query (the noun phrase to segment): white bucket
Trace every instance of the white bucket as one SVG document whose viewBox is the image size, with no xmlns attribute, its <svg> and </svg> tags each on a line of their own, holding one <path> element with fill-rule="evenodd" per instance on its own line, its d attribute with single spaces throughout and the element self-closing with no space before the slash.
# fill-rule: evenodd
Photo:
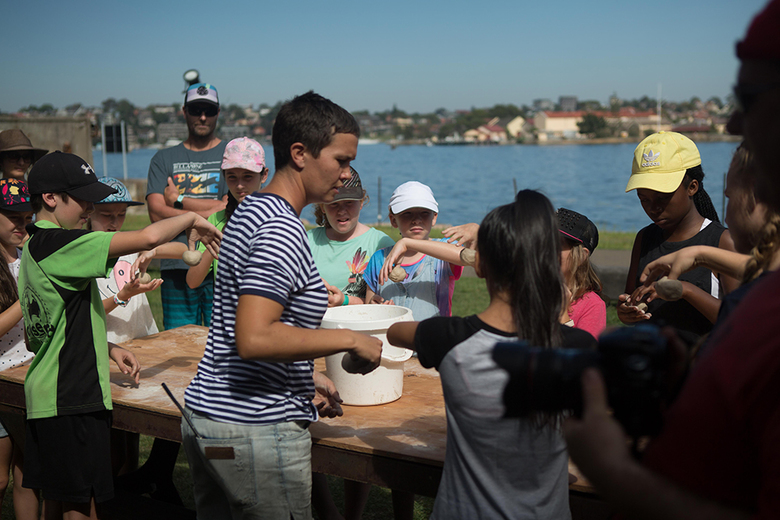
<svg viewBox="0 0 780 520">
<path fill-rule="evenodd" d="M 334 383 L 344 404 L 361 406 L 376 405 L 395 401 L 401 397 L 403 388 L 403 365 L 412 355 L 412 351 L 390 345 L 386 338 L 387 329 L 394 323 L 413 320 L 412 311 L 406 307 L 387 305 L 357 305 L 328 308 L 322 320 L 321 329 L 347 329 L 360 332 L 378 338 L 383 342 L 381 364 L 369 374 L 351 374 L 342 369 L 342 359 L 350 354 L 345 352 L 326 356 L 327 375 Z"/>
</svg>

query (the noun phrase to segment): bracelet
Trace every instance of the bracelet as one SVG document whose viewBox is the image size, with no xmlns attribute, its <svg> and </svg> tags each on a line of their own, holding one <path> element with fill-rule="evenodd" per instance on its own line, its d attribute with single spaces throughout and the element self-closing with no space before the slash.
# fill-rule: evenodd
<svg viewBox="0 0 780 520">
<path fill-rule="evenodd" d="M 127 301 L 123 300 L 120 300 L 117 295 L 114 295 L 113 299 L 114 303 L 118 306 L 125 307 L 127 306 L 129 302 L 129 297 Z"/>
<path fill-rule="evenodd" d="M 183 202 L 184 196 L 185 195 L 181 194 L 177 197 L 177 199 L 173 204 L 173 208 L 183 210 Z"/>
<path fill-rule="evenodd" d="M 349 305 L 349 297 L 346 295 L 344 295 L 344 299 L 343 302 L 341 306 L 345 306 Z"/>
</svg>

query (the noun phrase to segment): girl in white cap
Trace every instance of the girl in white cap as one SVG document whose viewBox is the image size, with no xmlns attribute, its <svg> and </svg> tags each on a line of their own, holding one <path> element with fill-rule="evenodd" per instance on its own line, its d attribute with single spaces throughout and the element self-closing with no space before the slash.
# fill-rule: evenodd
<svg viewBox="0 0 780 520">
<path fill-rule="evenodd" d="M 265 154 L 261 145 L 256 141 L 247 137 L 242 137 L 231 140 L 226 146 L 221 167 L 229 191 L 227 205 L 224 210 L 214 213 L 207 220 L 222 231 L 235 210 L 246 196 L 260 189 L 268 176 L 268 169 L 265 164 Z M 200 263 L 190 268 L 187 274 L 186 280 L 189 287 L 194 289 L 201 284 L 210 271 L 216 276 L 217 262 L 203 245 L 198 248 L 203 254 Z"/>
</svg>

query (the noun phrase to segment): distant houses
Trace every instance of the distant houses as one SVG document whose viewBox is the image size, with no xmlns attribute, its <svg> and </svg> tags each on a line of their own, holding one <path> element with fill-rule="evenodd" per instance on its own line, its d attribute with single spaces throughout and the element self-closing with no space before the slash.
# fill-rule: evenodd
<svg viewBox="0 0 780 520">
<path fill-rule="evenodd" d="M 671 130 L 672 126 L 667 122 L 663 122 L 659 125 L 657 113 L 653 110 L 645 111 L 640 111 L 632 107 L 622 107 L 617 112 L 607 111 L 539 111 L 535 115 L 533 120 L 538 142 L 543 142 L 551 140 L 570 139 L 576 139 L 586 137 L 580 134 L 578 123 L 582 122 L 585 115 L 590 114 L 603 118 L 615 131 L 615 135 L 625 137 L 633 137 L 644 136 L 648 131 Z"/>
</svg>

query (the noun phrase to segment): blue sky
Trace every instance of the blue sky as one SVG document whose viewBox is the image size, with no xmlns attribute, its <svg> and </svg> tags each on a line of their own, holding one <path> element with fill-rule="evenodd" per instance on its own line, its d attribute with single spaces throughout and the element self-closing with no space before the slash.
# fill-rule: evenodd
<svg viewBox="0 0 780 520">
<path fill-rule="evenodd" d="M 59 108 L 77 102 L 95 106 L 108 97 L 125 98 L 137 105 L 179 102 L 184 84 L 181 74 L 189 68 L 199 69 L 202 79 L 217 86 L 222 103 L 272 103 L 312 89 L 351 110 L 381 111 L 396 106 L 410 112 L 492 106 L 497 103 L 530 104 L 533 99 L 568 95 L 605 102 L 614 91 L 622 98 L 654 97 L 661 82 L 663 98 L 677 100 L 728 96 L 737 68 L 733 44 L 743 36 L 751 17 L 765 5 L 765 0 L 697 0 L 642 2 L 605 0 L 575 1 L 463 1 L 435 2 L 398 0 L 391 2 L 351 1 L 290 1 L 186 2 L 159 0 L 69 2 L 0 0 L 4 21 L 0 36 L 0 65 L 3 87 L 0 110 L 7 113 L 32 104 L 50 103 Z"/>
</svg>

